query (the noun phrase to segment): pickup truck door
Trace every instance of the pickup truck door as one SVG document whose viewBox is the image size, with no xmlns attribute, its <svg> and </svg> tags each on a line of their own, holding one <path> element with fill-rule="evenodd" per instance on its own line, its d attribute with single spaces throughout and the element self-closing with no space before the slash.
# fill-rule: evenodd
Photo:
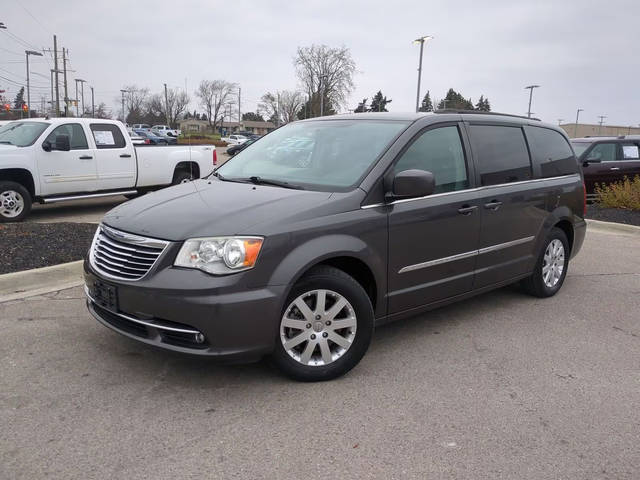
<svg viewBox="0 0 640 480">
<path fill-rule="evenodd" d="M 66 123 L 55 128 L 48 134 L 44 140 L 39 141 L 39 146 L 36 150 L 36 160 L 38 167 L 42 196 L 96 191 L 97 186 L 96 153 L 94 148 L 88 144 L 85 130 L 80 123 Z M 47 141 L 51 146 L 55 146 L 56 135 L 68 135 L 71 149 L 67 151 L 59 151 L 54 149 L 47 151 L 42 147 Z"/>
<path fill-rule="evenodd" d="M 110 123 L 104 123 L 96 122 L 89 125 L 96 148 L 97 160 L 97 189 L 102 190 L 110 190 L 135 187 L 137 171 L 135 150 L 127 134 L 117 125 Z"/>
</svg>

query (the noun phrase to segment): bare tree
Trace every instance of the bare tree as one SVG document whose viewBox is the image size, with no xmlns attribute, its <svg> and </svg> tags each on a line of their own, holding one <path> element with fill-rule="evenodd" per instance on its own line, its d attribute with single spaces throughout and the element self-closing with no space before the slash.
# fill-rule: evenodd
<svg viewBox="0 0 640 480">
<path fill-rule="evenodd" d="M 144 112 L 149 96 L 149 88 L 141 88 L 134 84 L 124 86 L 123 89 L 127 92 L 124 94 L 126 114 L 127 118 L 125 121 L 129 123 L 140 123 L 145 112 Z M 121 101 L 121 97 L 116 97 L 117 105 L 120 105 Z"/>
<path fill-rule="evenodd" d="M 168 116 L 170 126 L 175 126 L 180 116 L 185 112 L 190 100 L 188 94 L 180 89 L 171 88 L 167 90 L 167 96 L 161 93 L 155 94 L 150 97 L 147 103 L 147 110 L 150 115 L 160 120 L 166 119 Z"/>
<path fill-rule="evenodd" d="M 262 96 L 258 107 L 258 111 L 264 114 L 267 119 L 279 125 L 289 123 L 295 120 L 300 109 L 304 104 L 304 97 L 302 93 L 298 91 L 281 90 L 275 93 L 268 92 Z"/>
<path fill-rule="evenodd" d="M 323 97 L 323 111 L 328 112 L 333 108 L 346 106 L 348 96 L 354 88 L 353 78 L 356 68 L 355 62 L 352 57 L 350 51 L 347 47 L 332 48 L 325 45 L 313 45 L 309 47 L 299 47 L 294 58 L 294 64 L 297 75 L 305 90 L 313 96 Z M 314 111 L 315 115 L 319 115 L 320 111 Z M 312 103 L 312 108 L 316 108 Z"/>
<path fill-rule="evenodd" d="M 226 111 L 229 111 L 235 102 L 237 88 L 237 84 L 221 80 L 202 80 L 195 93 L 200 100 L 200 104 L 205 110 L 210 125 L 215 130 L 219 120 L 222 121 Z"/>
</svg>

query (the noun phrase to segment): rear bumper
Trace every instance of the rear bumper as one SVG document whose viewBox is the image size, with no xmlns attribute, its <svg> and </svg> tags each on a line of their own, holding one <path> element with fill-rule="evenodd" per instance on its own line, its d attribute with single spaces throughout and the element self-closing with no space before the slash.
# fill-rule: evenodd
<svg viewBox="0 0 640 480">
<path fill-rule="evenodd" d="M 121 334 L 141 342 L 166 350 L 203 357 L 215 358 L 225 362 L 248 362 L 257 360 L 272 351 L 276 337 L 285 287 L 280 286 L 249 290 L 241 289 L 235 291 L 199 288 L 188 291 L 183 288 L 172 290 L 154 288 L 147 283 L 143 286 L 103 279 L 95 273 L 85 261 L 85 289 L 88 309 L 94 318 L 107 327 Z M 90 289 L 96 280 L 117 287 L 117 311 L 111 311 L 104 308 L 92 296 Z M 193 270 L 194 275 L 201 274 Z"/>
</svg>

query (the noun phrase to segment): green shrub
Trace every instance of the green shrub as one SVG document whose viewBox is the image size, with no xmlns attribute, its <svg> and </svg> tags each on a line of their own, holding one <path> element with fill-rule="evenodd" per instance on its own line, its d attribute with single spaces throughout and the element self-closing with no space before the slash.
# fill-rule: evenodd
<svg viewBox="0 0 640 480">
<path fill-rule="evenodd" d="M 607 185 L 596 184 L 595 191 L 598 197 L 597 203 L 602 207 L 615 208 L 619 208 L 631 210 L 640 210 L 640 176 L 636 175 L 633 180 L 626 177 L 622 181 Z"/>
</svg>

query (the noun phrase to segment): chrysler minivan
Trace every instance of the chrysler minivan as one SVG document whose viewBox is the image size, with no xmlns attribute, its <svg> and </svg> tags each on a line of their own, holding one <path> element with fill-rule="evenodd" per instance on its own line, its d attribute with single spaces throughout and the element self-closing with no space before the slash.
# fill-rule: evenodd
<svg viewBox="0 0 640 480">
<path fill-rule="evenodd" d="M 314 381 L 332 379 L 350 370 L 362 359 L 371 341 L 374 327 L 519 281 L 526 292 L 542 298 L 557 294 L 565 279 L 570 259 L 580 251 L 585 235 L 585 191 L 581 170 L 566 135 L 558 128 L 532 119 L 498 114 L 447 111 L 426 114 L 365 113 L 317 118 L 291 123 L 264 136 L 205 178 L 146 195 L 110 210 L 98 228 L 84 266 L 88 309 L 100 323 L 126 336 L 168 350 L 235 362 L 256 360 L 267 355 L 285 373 L 298 380 Z"/>
</svg>

